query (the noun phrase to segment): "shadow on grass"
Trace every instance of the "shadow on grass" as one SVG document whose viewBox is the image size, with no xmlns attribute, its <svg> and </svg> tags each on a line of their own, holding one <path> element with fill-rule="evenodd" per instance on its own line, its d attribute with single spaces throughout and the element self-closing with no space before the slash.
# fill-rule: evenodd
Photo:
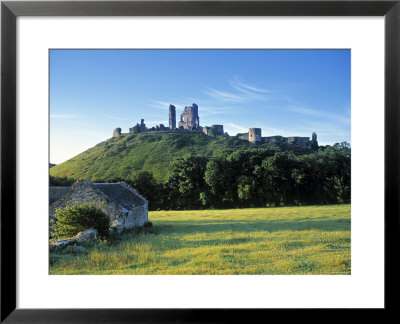
<svg viewBox="0 0 400 324">
<path fill-rule="evenodd" d="M 340 231 L 350 231 L 351 224 L 350 219 L 340 219 L 334 220 L 323 217 L 310 220 L 305 219 L 289 221 L 281 220 L 267 220 L 263 221 L 255 220 L 226 221 L 206 220 L 192 221 L 194 220 L 165 221 L 153 222 L 153 227 L 143 228 L 136 228 L 126 232 L 122 235 L 111 238 L 106 242 L 96 245 L 96 249 L 107 251 L 109 247 L 117 247 L 125 242 L 135 241 L 138 242 L 142 241 L 151 242 L 153 236 L 155 244 L 161 247 L 174 246 L 181 248 L 189 248 L 201 246 L 229 245 L 233 246 L 244 243 L 259 242 L 263 238 L 251 236 L 252 233 L 263 231 L 269 233 L 284 231 L 301 231 L 314 230 L 323 232 Z M 179 241 L 179 237 L 187 235 L 200 235 L 217 233 L 220 232 L 231 232 L 233 236 L 236 233 L 247 233 L 250 237 L 240 237 L 204 239 Z M 58 252 L 50 254 L 50 268 L 62 260 L 65 261 L 81 255 L 83 258 L 85 253 L 78 253 L 74 254 L 66 252 Z M 338 251 L 348 249 L 341 244 L 350 242 L 350 238 L 335 243 L 331 243 L 326 250 Z M 304 248 L 304 243 L 297 241 L 286 242 L 285 248 L 290 250 Z M 92 249 L 90 247 L 86 253 L 90 253 Z M 310 264 L 306 264 L 305 267 L 309 268 Z"/>
<path fill-rule="evenodd" d="M 219 232 L 249 232 L 247 233 L 264 231 L 272 233 L 272 232 L 285 231 L 303 231 L 307 230 L 328 231 L 349 231 L 351 227 L 350 219 L 340 219 L 336 220 L 321 218 L 320 219 L 295 221 L 274 220 L 258 221 L 233 221 L 221 222 L 202 220 L 197 222 L 191 221 L 178 221 L 165 224 L 160 223 L 160 224 L 155 223 L 154 230 L 161 234 L 178 233 L 181 235 L 190 234 L 212 233 Z"/>
</svg>

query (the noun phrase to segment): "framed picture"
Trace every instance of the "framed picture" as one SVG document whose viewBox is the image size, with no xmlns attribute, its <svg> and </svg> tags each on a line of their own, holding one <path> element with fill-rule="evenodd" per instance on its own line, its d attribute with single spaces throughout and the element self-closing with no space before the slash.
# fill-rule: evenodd
<svg viewBox="0 0 400 324">
<path fill-rule="evenodd" d="M 270 308 L 393 308 L 394 302 L 389 296 L 397 282 L 389 252 L 398 237 L 399 111 L 400 4 L 396 1 L 251 1 L 129 1 L 123 2 L 3 1 L 1 7 L 2 44 L 1 147 L 1 321 L 11 322 L 104 322 L 233 321 L 238 313 L 263 312 Z M 145 267 L 146 262 L 126 263 L 133 255 L 103 254 L 108 244 L 99 242 L 95 253 L 87 253 L 85 245 L 78 244 L 83 232 L 68 242 L 70 225 L 63 228 L 61 208 L 66 208 L 79 187 L 96 192 L 97 213 L 119 204 L 122 216 L 116 214 L 99 235 L 110 235 L 141 226 L 154 226 L 143 231 L 156 237 L 161 250 L 171 243 L 172 248 L 163 250 L 165 264 L 157 260 L 157 268 Z M 258 245 L 249 232 L 234 232 L 216 215 L 221 207 L 243 221 L 253 219 L 252 229 L 287 236 L 294 225 L 301 240 L 293 237 L 284 242 L 275 234 L 278 244 Z M 145 163 L 131 159 L 119 165 L 113 175 L 97 164 L 94 160 L 123 159 L 125 150 L 134 150 L 140 139 L 142 151 L 131 153 L 137 157 L 143 151 L 155 151 L 153 141 L 165 141 L 165 148 Z M 324 185 L 305 195 L 310 167 L 318 167 L 317 159 L 327 159 L 339 151 L 341 167 L 320 175 Z M 279 206 L 319 205 L 323 204 L 348 204 L 317 207 L 290 225 Z M 189 240 L 192 246 L 204 248 L 187 252 L 201 255 L 188 266 L 178 264 L 185 255 L 174 256 L 178 241 Z M 185 166 L 199 167 L 194 173 L 200 174 L 205 186 L 186 191 Z M 49 162 L 61 163 L 50 170 L 50 186 L 86 177 L 67 189 L 55 188 L 50 208 L 50 233 L 48 190 Z M 193 150 L 198 145 L 211 145 L 215 153 L 206 161 L 185 151 L 188 139 Z M 245 174 L 246 163 L 235 169 L 235 153 L 231 148 L 238 147 L 258 166 Z M 282 185 L 270 177 L 283 164 L 294 163 L 288 182 Z M 286 254 L 272 268 L 263 261 L 268 249 Z M 99 144 L 98 131 L 104 118 L 114 125 Z M 172 148 L 183 156 L 172 163 L 161 154 Z M 124 241 L 114 246 L 146 250 L 145 241 L 130 245 Z M 249 208 L 265 208 L 267 227 Z M 157 222 L 167 228 L 179 224 L 182 234 L 159 230 Z M 298 85 L 300 81 L 317 84 L 313 93 Z M 225 260 L 221 269 L 211 256 L 221 252 Z M 81 146 L 68 147 L 65 137 L 74 138 Z M 204 211 L 172 213 L 165 210 L 200 209 Z M 157 258 L 146 253 L 134 255 L 140 259 Z M 87 149 L 94 146 L 99 151 L 94 158 Z M 305 261 L 298 253 L 316 254 Z M 279 127 L 284 119 L 291 133 Z M 269 110 L 255 109 L 266 101 Z M 67 245 L 72 256 L 59 251 Z M 201 225 L 204 238 L 193 229 Z M 370 293 L 361 293 L 368 281 Z M 231 245 L 225 252 L 221 239 Z M 309 231 L 315 234 L 308 240 L 303 237 Z M 229 192 L 225 184 L 236 182 Z M 233 253 L 242 263 L 232 261 Z M 128 98 L 130 91 L 141 93 Z M 321 229 L 326 237 L 318 236 Z M 335 220 L 325 218 L 334 214 Z"/>
</svg>

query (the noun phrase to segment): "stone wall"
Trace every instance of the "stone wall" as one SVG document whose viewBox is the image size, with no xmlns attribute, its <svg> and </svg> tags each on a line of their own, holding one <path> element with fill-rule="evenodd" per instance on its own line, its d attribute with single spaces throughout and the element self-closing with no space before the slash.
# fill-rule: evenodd
<svg viewBox="0 0 400 324">
<path fill-rule="evenodd" d="M 250 128 L 248 134 L 248 136 L 249 142 L 254 143 L 261 143 L 262 138 L 261 133 L 261 129 L 259 128 Z"/>
<path fill-rule="evenodd" d="M 76 202 L 83 203 L 93 203 L 98 208 L 105 212 L 110 218 L 110 233 L 115 232 L 120 233 L 124 230 L 137 226 L 143 226 L 148 220 L 148 202 L 146 201 L 144 205 L 137 206 L 137 207 L 130 210 L 126 209 L 105 195 L 102 191 L 95 188 L 90 181 L 85 180 L 76 183 L 72 186 L 70 191 L 62 198 L 49 206 L 49 215 L 50 219 L 55 219 L 55 213 L 57 208 L 65 208 L 67 204 Z"/>
<path fill-rule="evenodd" d="M 224 135 L 224 132 L 223 125 L 211 125 L 211 127 L 214 131 L 216 136 L 217 135 Z"/>
<path fill-rule="evenodd" d="M 298 147 L 303 148 L 311 148 L 311 144 L 310 139 L 309 137 L 303 137 L 294 136 L 286 138 L 288 139 L 288 144 Z"/>
<path fill-rule="evenodd" d="M 49 191 L 49 204 L 51 204 L 62 198 L 64 196 L 70 191 L 71 187 L 69 186 L 50 186 Z"/>
<path fill-rule="evenodd" d="M 170 104 L 169 109 L 169 128 L 172 130 L 176 129 L 176 108 L 175 106 Z"/>
<path fill-rule="evenodd" d="M 262 137 L 262 142 L 265 143 L 274 143 L 287 144 L 287 138 L 286 138 L 282 136 L 276 135 L 278 136 L 274 136 Z"/>
<path fill-rule="evenodd" d="M 187 106 L 185 107 L 180 119 L 179 124 L 179 128 L 186 129 L 199 128 L 200 124 L 199 125 L 198 106 L 194 103 L 193 102 L 192 106 Z"/>
<path fill-rule="evenodd" d="M 121 128 L 117 127 L 119 128 L 116 128 L 113 132 L 113 137 L 117 137 L 121 135 Z"/>
</svg>

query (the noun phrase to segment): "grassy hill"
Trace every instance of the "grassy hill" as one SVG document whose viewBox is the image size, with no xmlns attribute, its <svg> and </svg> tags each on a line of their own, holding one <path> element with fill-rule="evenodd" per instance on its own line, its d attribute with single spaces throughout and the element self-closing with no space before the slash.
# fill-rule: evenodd
<svg viewBox="0 0 400 324">
<path fill-rule="evenodd" d="M 50 274 L 183 274 L 258 274 L 262 275 L 281 274 L 320 274 L 339 275 L 351 273 L 351 260 L 350 205 L 332 205 L 327 206 L 260 208 L 221 210 L 185 211 L 167 211 L 149 212 L 149 221 L 153 222 L 153 227 L 138 233 L 133 232 L 124 234 L 114 241 L 95 245 L 82 252 L 63 251 L 50 253 Z"/>
<path fill-rule="evenodd" d="M 50 169 L 50 175 L 60 177 L 99 179 L 105 180 L 118 177 L 128 179 L 140 171 L 148 171 L 153 173 L 156 180 L 167 180 L 170 163 L 174 158 L 182 157 L 187 155 L 212 157 L 227 154 L 239 148 L 249 148 L 248 142 L 236 138 L 224 137 L 210 137 L 201 133 L 177 132 L 148 132 L 135 135 L 124 136 L 117 138 L 112 138 L 100 143 L 75 157 Z"/>
</svg>

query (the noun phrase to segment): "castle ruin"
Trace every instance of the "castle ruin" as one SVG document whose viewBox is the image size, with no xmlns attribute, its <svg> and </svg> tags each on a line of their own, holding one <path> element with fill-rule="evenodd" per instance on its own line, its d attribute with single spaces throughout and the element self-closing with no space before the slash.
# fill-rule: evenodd
<svg viewBox="0 0 400 324">
<path fill-rule="evenodd" d="M 290 145 L 296 147 L 309 149 L 314 148 L 318 148 L 317 134 L 313 131 L 311 142 L 309 137 L 303 137 L 295 136 L 285 137 L 277 135 L 275 136 L 262 137 L 262 132 L 261 128 L 249 128 L 249 130 L 247 133 L 237 134 L 238 138 L 249 141 L 252 144 L 274 143 L 279 144 Z"/>
<path fill-rule="evenodd" d="M 211 136 L 230 136 L 224 130 L 223 124 L 214 124 L 210 126 L 201 127 L 199 122 L 198 105 L 194 103 L 190 106 L 186 106 L 180 116 L 180 120 L 178 124 L 178 129 L 176 126 L 176 107 L 170 103 L 169 108 L 169 127 L 166 127 L 162 124 L 154 126 L 156 127 L 147 128 L 143 118 L 141 119 L 141 123 L 129 129 L 129 133 L 121 133 L 121 128 L 116 128 L 113 132 L 113 137 L 118 137 L 141 132 L 158 131 L 192 131 L 201 132 L 206 135 Z M 261 128 L 249 128 L 249 132 L 238 134 L 235 136 L 240 139 L 248 141 L 250 144 L 255 145 L 266 143 L 273 143 L 292 146 L 305 149 L 318 148 L 317 134 L 313 131 L 311 138 L 295 136 L 285 137 L 277 135 L 273 136 L 262 137 L 262 132 Z"/>
<path fill-rule="evenodd" d="M 180 129 L 193 130 L 197 130 L 200 128 L 198 110 L 198 105 L 194 103 L 190 106 L 185 107 L 183 112 L 181 115 L 179 123 L 179 127 Z"/>
<path fill-rule="evenodd" d="M 170 104 L 169 109 L 169 129 L 171 130 L 175 130 L 176 128 L 176 109 L 174 105 Z"/>
</svg>

